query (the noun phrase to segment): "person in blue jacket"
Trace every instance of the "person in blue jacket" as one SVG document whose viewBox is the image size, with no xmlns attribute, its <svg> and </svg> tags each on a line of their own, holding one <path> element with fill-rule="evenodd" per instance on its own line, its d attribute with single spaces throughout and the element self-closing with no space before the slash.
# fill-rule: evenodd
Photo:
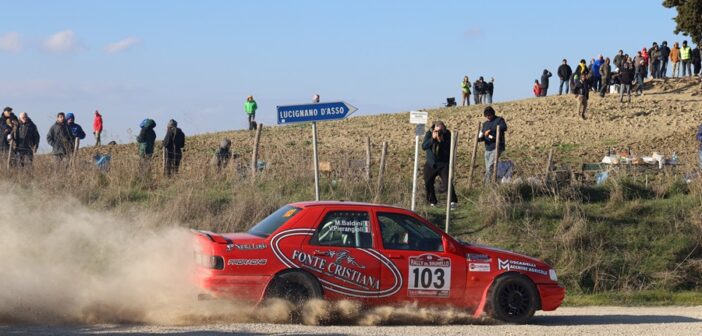
<svg viewBox="0 0 702 336">
<path fill-rule="evenodd" d="M 69 129 L 74 138 L 81 139 L 79 140 L 85 139 L 86 135 L 82 128 L 79 124 L 75 123 L 75 117 L 73 113 L 70 112 L 66 114 L 66 122 Z"/>
</svg>

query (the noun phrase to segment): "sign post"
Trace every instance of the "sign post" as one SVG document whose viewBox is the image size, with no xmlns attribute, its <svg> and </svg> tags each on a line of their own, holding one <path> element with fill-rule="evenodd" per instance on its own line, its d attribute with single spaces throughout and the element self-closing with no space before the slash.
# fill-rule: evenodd
<svg viewBox="0 0 702 336">
<path fill-rule="evenodd" d="M 317 132 L 316 121 L 338 120 L 345 118 L 357 110 L 357 108 L 345 102 L 329 102 L 327 103 L 319 103 L 296 105 L 277 106 L 277 123 L 280 125 L 305 122 L 312 122 L 313 152 L 313 159 L 315 179 L 315 200 L 320 201 L 319 190 L 319 169 L 317 147 Z"/>
<path fill-rule="evenodd" d="M 411 210 L 414 211 L 416 204 L 417 176 L 418 174 L 419 143 L 419 139 L 424 133 L 424 127 L 427 122 L 428 118 L 428 112 L 416 111 L 410 111 L 410 123 L 416 125 L 415 134 L 415 154 L 414 161 L 413 180 L 412 189 Z"/>
</svg>

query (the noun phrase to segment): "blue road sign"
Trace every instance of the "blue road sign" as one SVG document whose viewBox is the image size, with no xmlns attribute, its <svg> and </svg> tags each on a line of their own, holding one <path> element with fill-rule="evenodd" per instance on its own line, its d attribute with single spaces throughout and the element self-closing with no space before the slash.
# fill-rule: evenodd
<svg viewBox="0 0 702 336">
<path fill-rule="evenodd" d="M 318 103 L 298 105 L 277 106 L 277 124 L 285 124 L 305 122 L 311 122 L 343 119 L 357 110 L 357 108 L 345 102 L 330 102 L 326 103 Z"/>
</svg>

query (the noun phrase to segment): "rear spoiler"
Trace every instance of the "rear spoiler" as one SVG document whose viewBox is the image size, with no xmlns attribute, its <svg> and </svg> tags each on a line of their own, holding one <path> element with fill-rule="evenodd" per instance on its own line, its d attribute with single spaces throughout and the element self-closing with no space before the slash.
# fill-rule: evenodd
<svg viewBox="0 0 702 336">
<path fill-rule="evenodd" d="M 210 231 L 191 229 L 191 232 L 203 236 L 207 238 L 211 241 L 220 244 L 225 244 L 229 245 L 233 244 L 232 240 L 224 237 L 218 234 L 214 233 Z"/>
</svg>

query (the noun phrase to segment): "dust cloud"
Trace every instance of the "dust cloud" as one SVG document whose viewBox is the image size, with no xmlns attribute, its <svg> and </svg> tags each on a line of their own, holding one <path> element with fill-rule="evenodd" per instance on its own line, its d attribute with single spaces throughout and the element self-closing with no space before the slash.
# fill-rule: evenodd
<svg viewBox="0 0 702 336">
<path fill-rule="evenodd" d="M 71 199 L 57 201 L 35 191 L 21 190 L 6 185 L 2 188 L 9 191 L 0 196 L 3 209 L 0 213 L 0 324 L 47 324 L 52 325 L 114 323 L 129 323 L 171 325 L 196 325 L 216 323 L 281 323 L 300 322 L 313 325 L 325 324 L 364 325 L 485 323 L 474 319 L 466 312 L 450 309 L 421 308 L 414 306 L 364 308 L 355 301 L 330 302 L 315 300 L 306 303 L 297 314 L 292 304 L 282 300 L 270 300 L 260 305 L 243 304 L 225 300 L 197 301 L 198 289 L 193 285 L 192 238 L 188 230 L 175 224 L 158 223 L 145 214 L 120 215 L 92 210 Z"/>
</svg>

